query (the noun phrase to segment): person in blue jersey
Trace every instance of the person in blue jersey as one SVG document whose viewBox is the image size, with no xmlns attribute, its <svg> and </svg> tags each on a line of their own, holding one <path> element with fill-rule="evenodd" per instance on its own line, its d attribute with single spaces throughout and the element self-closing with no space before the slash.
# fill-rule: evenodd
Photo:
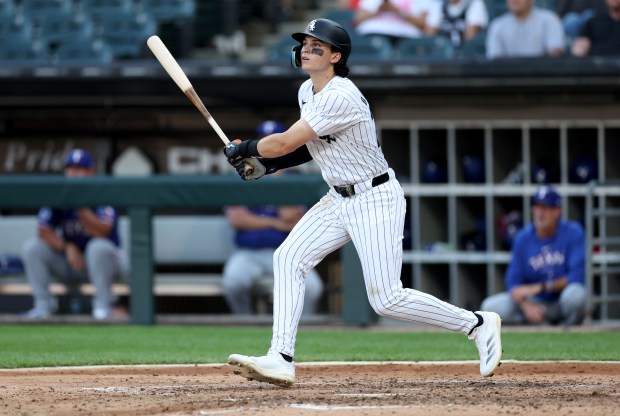
<svg viewBox="0 0 620 416">
<path fill-rule="evenodd" d="M 38 214 L 38 235 L 24 243 L 23 256 L 26 275 L 33 291 L 34 307 L 22 316 L 29 319 L 48 319 L 58 310 L 57 302 L 50 294 L 48 286 L 53 279 L 68 282 L 72 280 L 87 279 L 93 283 L 95 292 L 92 303 L 92 314 L 95 319 L 109 319 L 112 315 L 112 307 L 115 301 L 111 288 L 115 277 L 126 275 L 128 268 L 127 257 L 120 247 L 117 210 L 109 205 L 99 207 L 80 207 L 73 209 L 62 209 L 42 206 Z M 74 149 L 68 153 L 65 164 L 64 173 L 66 177 L 76 179 L 96 175 L 93 158 L 85 149 Z"/>
<path fill-rule="evenodd" d="M 254 310 L 252 288 L 260 278 L 266 276 L 273 276 L 273 256 L 276 249 L 281 245 L 297 222 L 301 219 L 305 212 L 305 208 L 301 206 L 268 206 L 256 207 L 232 206 L 226 208 L 225 213 L 231 225 L 235 230 L 235 241 L 237 249 L 224 266 L 222 287 L 224 297 L 232 313 L 237 314 L 252 314 Z M 321 278 L 315 270 L 311 269 L 307 277 L 304 299 L 303 314 L 315 314 L 323 291 L 323 284 Z M 258 125 L 256 131 L 257 138 L 276 133 L 280 133 L 286 130 L 285 126 L 277 121 L 267 120 Z"/>
<path fill-rule="evenodd" d="M 584 320 L 587 291 L 585 285 L 585 240 L 583 227 L 578 222 L 561 219 L 561 196 L 551 187 L 546 185 L 539 188 L 533 198 L 533 223 L 519 231 L 515 238 L 512 249 L 512 257 L 505 276 L 506 291 L 489 297 L 482 302 L 481 310 L 497 312 L 505 323 L 523 324 L 560 323 L 566 325 L 578 325 Z"/>
</svg>

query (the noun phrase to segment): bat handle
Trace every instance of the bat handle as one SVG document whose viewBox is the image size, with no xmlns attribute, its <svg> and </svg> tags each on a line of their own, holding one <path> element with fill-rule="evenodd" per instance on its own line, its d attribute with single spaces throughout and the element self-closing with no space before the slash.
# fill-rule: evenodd
<svg viewBox="0 0 620 416">
<path fill-rule="evenodd" d="M 244 163 L 244 174 L 246 177 L 252 175 L 254 172 L 254 167 L 253 167 L 249 164 L 248 163 Z"/>
</svg>

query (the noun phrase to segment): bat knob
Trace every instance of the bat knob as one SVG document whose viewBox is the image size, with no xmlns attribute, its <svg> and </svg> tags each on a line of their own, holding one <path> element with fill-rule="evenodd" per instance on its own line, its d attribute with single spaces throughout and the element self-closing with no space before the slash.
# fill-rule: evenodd
<svg viewBox="0 0 620 416">
<path fill-rule="evenodd" d="M 254 168 L 248 164 L 245 164 L 244 173 L 246 177 L 249 176 L 251 176 L 254 172 Z"/>
</svg>

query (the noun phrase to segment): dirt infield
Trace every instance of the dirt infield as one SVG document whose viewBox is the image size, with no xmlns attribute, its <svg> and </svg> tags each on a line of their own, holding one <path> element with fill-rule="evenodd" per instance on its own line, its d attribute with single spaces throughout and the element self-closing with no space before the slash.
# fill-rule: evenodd
<svg viewBox="0 0 620 416">
<path fill-rule="evenodd" d="M 0 370 L 0 415 L 223 415 L 391 415 L 570 415 L 620 415 L 620 363 L 503 363 L 494 377 L 485 380 L 479 376 L 476 364 L 298 365 L 298 383 L 287 389 L 256 382 L 249 382 L 233 374 L 228 366 L 124 367 L 74 369 Z"/>
</svg>

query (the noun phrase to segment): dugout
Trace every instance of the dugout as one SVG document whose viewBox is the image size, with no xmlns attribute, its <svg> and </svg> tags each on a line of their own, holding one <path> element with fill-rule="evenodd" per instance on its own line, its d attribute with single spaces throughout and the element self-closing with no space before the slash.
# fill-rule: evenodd
<svg viewBox="0 0 620 416">
<path fill-rule="evenodd" d="M 543 165 L 564 197 L 564 214 L 569 218 L 584 222 L 587 186 L 572 174 L 577 159 L 586 158 L 595 164 L 599 181 L 620 178 L 616 155 L 620 153 L 619 93 L 620 89 L 620 62 L 617 58 L 560 59 L 467 60 L 418 60 L 406 62 L 360 62 L 351 65 L 351 75 L 371 103 L 384 152 L 403 183 L 409 208 L 402 282 L 463 307 L 474 309 L 485 296 L 501 290 L 509 255 L 497 221 L 517 210 L 526 224 L 529 220 L 529 198 L 535 186 L 534 168 Z M 115 160 L 128 148 L 138 148 L 152 161 L 157 175 L 223 175 L 220 153 L 221 144 L 215 133 L 152 58 L 97 66 L 13 66 L 0 68 L 0 176 L 46 174 L 59 172 L 55 157 L 70 145 L 84 145 L 96 154 L 104 173 L 109 173 Z M 289 123 L 297 119 L 296 92 L 304 74 L 279 63 L 211 63 L 201 60 L 188 60 L 182 64 L 199 95 L 229 137 L 248 137 L 258 122 L 269 117 Z M 620 206 L 620 191 L 613 186 L 595 195 L 603 206 Z M 439 160 L 445 171 L 445 178 L 437 182 L 424 175 L 428 160 Z M 463 170 L 464 157 L 482 162 L 483 170 L 473 177 Z M 620 292 L 620 274 L 609 278 L 610 292 Z M 620 318 L 617 302 L 608 308 L 610 318 Z M 4 208 L 2 214 L 7 216 L 25 213 L 15 208 Z M 372 314 L 358 314 L 362 323 L 372 322 Z M 608 221 L 609 235 L 618 231 L 618 225 Z"/>
</svg>

